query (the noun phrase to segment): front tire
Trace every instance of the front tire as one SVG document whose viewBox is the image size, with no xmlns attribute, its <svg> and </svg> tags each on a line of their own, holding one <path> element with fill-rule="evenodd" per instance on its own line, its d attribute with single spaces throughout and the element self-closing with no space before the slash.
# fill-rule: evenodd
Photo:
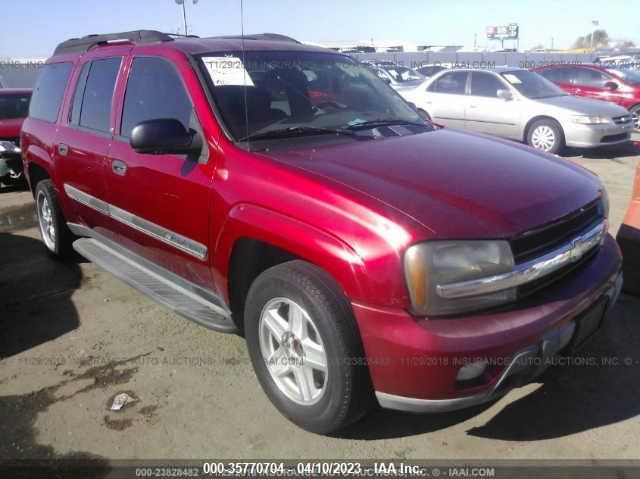
<svg viewBox="0 0 640 479">
<path fill-rule="evenodd" d="M 245 310 L 245 335 L 253 367 L 264 391 L 279 411 L 297 425 L 310 431 L 323 434 L 335 432 L 363 416 L 373 402 L 372 390 L 357 327 L 347 299 L 329 275 L 310 263 L 297 260 L 275 266 L 263 272 L 253 283 L 248 294 Z"/>
<path fill-rule="evenodd" d="M 37 183 L 35 190 L 36 210 L 39 228 L 42 239 L 49 252 L 57 256 L 66 258 L 71 257 L 73 253 L 72 244 L 75 238 L 67 226 L 57 200 L 57 196 L 51 180 L 47 179 Z"/>
<path fill-rule="evenodd" d="M 527 130 L 527 144 L 535 148 L 548 153 L 558 153 L 564 148 L 565 144 L 564 135 L 561 126 L 555 121 L 551 119 L 541 119 L 532 123 Z"/>
</svg>

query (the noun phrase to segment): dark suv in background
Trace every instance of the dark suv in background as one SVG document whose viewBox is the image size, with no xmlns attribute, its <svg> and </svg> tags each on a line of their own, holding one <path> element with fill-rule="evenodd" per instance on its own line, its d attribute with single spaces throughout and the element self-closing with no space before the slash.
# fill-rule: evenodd
<svg viewBox="0 0 640 479">
<path fill-rule="evenodd" d="M 42 69 L 22 133 L 25 167 L 35 198 L 41 235 L 48 250 L 63 257 L 73 249 L 176 312 L 216 331 L 243 333 L 258 381 L 277 408 L 296 423 L 314 432 L 332 432 L 359 418 L 374 405 L 413 412 L 440 412 L 488 402 L 541 373 L 549 357 L 580 345 L 597 330 L 616 299 L 622 283 L 619 248 L 607 231 L 608 199 L 599 177 L 563 159 L 508 141 L 438 127 L 426 121 L 376 74 L 349 57 L 273 34 L 215 38 L 178 38 L 151 30 L 83 37 L 62 43 Z"/>
</svg>

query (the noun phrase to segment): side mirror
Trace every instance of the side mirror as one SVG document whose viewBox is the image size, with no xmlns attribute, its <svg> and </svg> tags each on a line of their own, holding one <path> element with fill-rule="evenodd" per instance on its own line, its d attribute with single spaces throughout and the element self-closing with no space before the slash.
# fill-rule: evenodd
<svg viewBox="0 0 640 479">
<path fill-rule="evenodd" d="M 498 89 L 497 92 L 497 97 L 502 99 L 506 101 L 509 101 L 513 99 L 513 97 L 512 92 L 507 89 Z"/>
<path fill-rule="evenodd" d="M 183 154 L 200 153 L 202 146 L 202 141 L 198 133 L 192 130 L 187 130 L 181 122 L 175 119 L 156 119 L 144 121 L 138 124 L 133 128 L 130 140 L 131 147 L 138 153 L 157 154 Z"/>
<path fill-rule="evenodd" d="M 607 81 L 604 85 L 605 88 L 611 91 L 614 91 L 618 89 L 618 84 L 615 82 L 611 81 Z"/>
</svg>

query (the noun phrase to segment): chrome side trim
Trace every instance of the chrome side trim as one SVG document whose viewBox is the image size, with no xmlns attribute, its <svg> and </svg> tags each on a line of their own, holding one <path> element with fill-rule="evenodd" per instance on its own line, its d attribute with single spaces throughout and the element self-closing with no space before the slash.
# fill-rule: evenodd
<svg viewBox="0 0 640 479">
<path fill-rule="evenodd" d="M 547 275 L 579 260 L 593 248 L 600 244 L 606 231 L 605 221 L 603 221 L 555 250 L 540 257 L 516 266 L 513 271 L 488 277 L 436 286 L 437 294 L 444 298 L 450 299 L 491 293 L 515 287 L 532 281 Z"/>
<path fill-rule="evenodd" d="M 64 184 L 64 188 L 67 195 L 74 200 L 122 223 L 157 240 L 169 245 L 201 260 L 207 259 L 208 250 L 206 246 L 196 241 L 147 220 L 86 193 L 68 184 Z"/>
</svg>

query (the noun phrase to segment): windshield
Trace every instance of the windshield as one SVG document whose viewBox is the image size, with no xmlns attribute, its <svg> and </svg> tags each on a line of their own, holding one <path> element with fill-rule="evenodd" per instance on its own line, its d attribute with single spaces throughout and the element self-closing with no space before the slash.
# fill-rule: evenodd
<svg viewBox="0 0 640 479">
<path fill-rule="evenodd" d="M 537 99 L 559 96 L 566 96 L 565 92 L 554 84 L 540 75 L 536 73 L 526 70 L 515 70 L 503 73 L 500 75 L 523 95 L 528 98 Z"/>
<path fill-rule="evenodd" d="M 409 105 L 374 73 L 346 56 L 328 53 L 298 52 L 249 51 L 244 53 L 230 52 L 204 54 L 200 58 L 210 80 L 209 86 L 220 115 L 233 137 L 237 140 L 274 131 L 288 130 L 301 133 L 325 130 L 343 130 L 376 121 L 389 121 L 426 124 Z"/>
<path fill-rule="evenodd" d="M 608 69 L 608 71 L 615 75 L 619 77 L 628 83 L 635 85 L 640 85 L 640 72 L 634 70 L 628 69 Z"/>
<path fill-rule="evenodd" d="M 28 114 L 30 95 L 28 94 L 13 94 L 9 95 L 0 95 L 0 120 L 22 118 L 26 117 Z"/>
</svg>

